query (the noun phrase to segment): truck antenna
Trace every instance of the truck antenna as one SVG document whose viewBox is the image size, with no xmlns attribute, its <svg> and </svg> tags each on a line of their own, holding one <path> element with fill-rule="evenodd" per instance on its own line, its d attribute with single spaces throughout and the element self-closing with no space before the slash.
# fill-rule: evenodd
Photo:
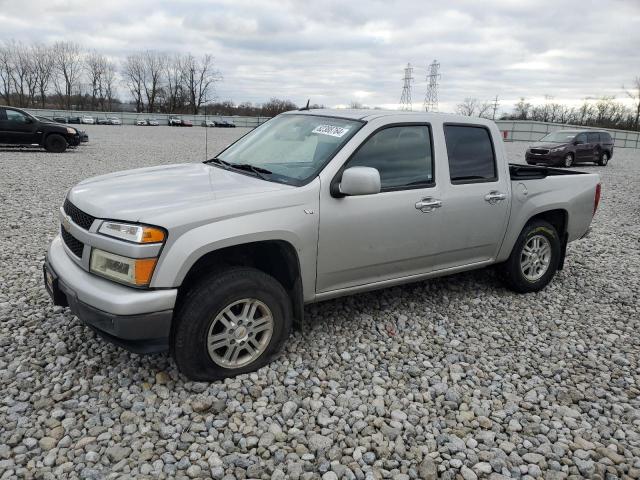
<svg viewBox="0 0 640 480">
<path fill-rule="evenodd" d="M 310 110 L 310 99 L 308 99 L 305 107 L 299 109 L 299 111 Z"/>
</svg>

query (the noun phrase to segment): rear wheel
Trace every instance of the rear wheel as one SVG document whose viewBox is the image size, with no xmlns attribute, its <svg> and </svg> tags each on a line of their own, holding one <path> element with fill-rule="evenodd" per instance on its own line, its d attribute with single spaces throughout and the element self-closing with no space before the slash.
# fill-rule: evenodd
<svg viewBox="0 0 640 480">
<path fill-rule="evenodd" d="M 509 258 L 502 266 L 502 271 L 505 282 L 511 290 L 521 293 L 535 292 L 543 289 L 552 279 L 558 267 L 561 253 L 561 242 L 557 232 L 553 226 L 546 221 L 534 220 L 525 226 L 517 240 Z"/>
<path fill-rule="evenodd" d="M 57 134 L 51 134 L 46 138 L 45 143 L 45 148 L 48 152 L 55 153 L 61 153 L 65 151 L 67 147 L 67 143 L 66 139 L 62 136 Z"/>
<path fill-rule="evenodd" d="M 563 161 L 563 166 L 566 168 L 568 168 L 572 166 L 574 162 L 574 155 L 571 153 L 567 153 L 564 158 Z"/>
<path fill-rule="evenodd" d="M 174 319 L 175 324 L 172 334 L 172 349 L 175 360 L 180 371 L 192 380 L 213 381 L 256 370 L 270 362 L 276 355 L 289 334 L 292 323 L 291 303 L 285 290 L 277 280 L 261 271 L 245 267 L 235 267 L 206 277 L 188 292 Z"/>
<path fill-rule="evenodd" d="M 608 163 L 610 156 L 609 158 L 609 153 L 606 151 L 602 151 L 600 154 L 599 158 L 598 163 L 600 166 L 606 166 Z"/>
</svg>

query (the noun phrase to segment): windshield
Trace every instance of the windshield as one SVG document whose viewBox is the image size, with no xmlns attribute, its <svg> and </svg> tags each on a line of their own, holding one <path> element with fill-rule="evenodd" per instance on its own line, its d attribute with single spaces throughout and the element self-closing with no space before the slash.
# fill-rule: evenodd
<svg viewBox="0 0 640 480">
<path fill-rule="evenodd" d="M 216 157 L 233 168 L 233 165 L 247 165 L 270 172 L 262 178 L 289 184 L 300 185 L 317 175 L 327 162 L 358 130 L 364 124 L 359 121 L 323 116 L 287 114 L 272 119 L 243 137 Z"/>
<path fill-rule="evenodd" d="M 578 132 L 563 132 L 559 131 L 557 132 L 553 132 L 548 134 L 540 140 L 540 142 L 563 143 L 570 143 L 574 138 Z"/>
</svg>

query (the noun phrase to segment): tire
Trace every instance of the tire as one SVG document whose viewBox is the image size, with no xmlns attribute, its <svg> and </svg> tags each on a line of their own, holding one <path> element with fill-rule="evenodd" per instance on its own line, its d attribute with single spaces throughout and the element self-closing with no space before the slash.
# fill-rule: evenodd
<svg viewBox="0 0 640 480">
<path fill-rule="evenodd" d="M 600 155 L 597 163 L 601 166 L 606 166 L 608 163 L 610 156 L 608 152 L 604 150 L 600 153 Z"/>
<path fill-rule="evenodd" d="M 45 146 L 46 151 L 53 153 L 62 153 L 66 150 L 68 145 L 66 139 L 62 136 L 58 134 L 51 134 L 46 137 L 45 143 L 44 148 Z"/>
<path fill-rule="evenodd" d="M 214 381 L 257 370 L 271 361 L 279 352 L 290 332 L 293 318 L 291 301 L 282 285 L 274 278 L 257 269 L 245 267 L 233 267 L 205 277 L 187 292 L 175 315 L 171 338 L 171 350 L 179 370 L 191 380 L 200 381 Z M 211 353 L 208 347 L 208 335 L 219 338 L 215 343 L 221 345 Z M 254 314 L 244 318 L 241 312 L 246 305 L 245 300 L 252 304 L 246 309 Z M 271 319 L 271 332 L 266 331 L 269 315 Z M 229 364 L 223 364 L 230 350 L 230 355 Z M 247 349 L 251 346 L 254 355 Z M 253 323 L 261 323 L 257 328 Z M 234 355 L 238 358 L 233 362 Z M 235 336 L 242 335 L 242 339 Z"/>
<path fill-rule="evenodd" d="M 519 236 L 508 260 L 501 265 L 502 275 L 507 287 L 515 292 L 522 293 L 536 292 L 541 290 L 551 281 L 557 270 L 561 255 L 561 241 L 557 232 L 553 226 L 546 221 L 534 220 L 526 225 Z M 531 251 L 536 242 L 548 246 L 548 255 L 539 255 L 534 258 L 538 261 L 539 271 L 535 263 L 528 269 L 524 266 L 527 259 L 531 262 L 531 256 L 525 253 L 525 249 Z"/>
<path fill-rule="evenodd" d="M 571 153 L 567 153 L 564 158 L 563 161 L 562 166 L 566 168 L 570 168 L 573 165 L 575 156 Z"/>
</svg>

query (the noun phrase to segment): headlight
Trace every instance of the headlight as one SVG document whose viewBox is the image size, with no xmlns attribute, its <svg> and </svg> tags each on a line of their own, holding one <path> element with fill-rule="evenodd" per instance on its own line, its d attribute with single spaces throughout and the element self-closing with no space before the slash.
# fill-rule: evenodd
<svg viewBox="0 0 640 480">
<path fill-rule="evenodd" d="M 550 149 L 550 152 L 553 153 L 562 151 L 567 147 L 563 146 L 559 146 L 561 147 L 557 147 Z"/>
<path fill-rule="evenodd" d="M 67 133 L 71 134 L 75 134 L 77 133 L 75 129 L 68 127 L 67 128 L 66 127 Z"/>
<path fill-rule="evenodd" d="M 165 239 L 165 231 L 159 228 L 147 226 L 105 221 L 101 225 L 98 231 L 99 233 L 116 238 L 137 243 L 162 243 Z"/>
<path fill-rule="evenodd" d="M 93 248 L 92 250 L 90 264 L 90 271 L 115 281 L 136 286 L 148 286 L 150 282 L 155 266 L 157 262 L 157 258 L 134 259 L 103 251 L 99 249 Z"/>
</svg>

